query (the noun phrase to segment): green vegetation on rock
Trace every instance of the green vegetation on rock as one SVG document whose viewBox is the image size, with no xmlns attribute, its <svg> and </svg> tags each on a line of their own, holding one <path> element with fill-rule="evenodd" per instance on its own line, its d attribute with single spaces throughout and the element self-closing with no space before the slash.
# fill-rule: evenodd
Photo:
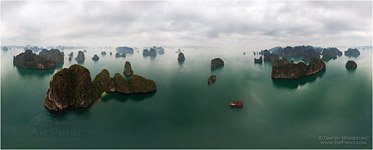
<svg viewBox="0 0 373 150">
<path fill-rule="evenodd" d="M 97 75 L 93 81 L 91 79 L 90 73 L 88 69 L 82 66 L 76 64 L 66 68 L 62 69 L 54 75 L 50 83 L 50 87 L 48 90 L 44 105 L 49 110 L 55 111 L 59 111 L 64 110 L 68 108 L 72 108 L 89 107 L 96 101 L 100 98 L 101 94 L 105 92 L 108 93 L 113 92 L 117 92 L 125 94 L 135 94 L 152 92 L 156 90 L 156 85 L 154 81 L 150 80 L 138 75 L 133 75 L 126 79 L 120 74 L 116 73 L 113 78 L 111 78 L 108 70 L 104 69 Z"/>
<path fill-rule="evenodd" d="M 287 59 L 283 58 L 274 63 L 272 67 L 272 75 L 271 75 L 273 79 L 297 79 L 305 76 L 309 76 L 317 73 L 323 70 L 325 70 L 326 66 L 325 64 L 321 59 L 317 58 L 310 58 L 308 65 L 307 65 L 303 62 L 296 63 L 290 62 Z"/>
<path fill-rule="evenodd" d="M 57 111 L 63 110 L 70 107 L 75 108 L 84 107 L 88 107 L 94 103 L 99 98 L 100 94 L 95 87 L 92 82 L 89 70 L 79 65 L 73 65 L 68 68 L 65 68 L 55 74 L 52 79 L 50 83 L 50 87 L 48 90 L 47 95 L 45 99 L 45 107 L 50 110 Z"/>
</svg>

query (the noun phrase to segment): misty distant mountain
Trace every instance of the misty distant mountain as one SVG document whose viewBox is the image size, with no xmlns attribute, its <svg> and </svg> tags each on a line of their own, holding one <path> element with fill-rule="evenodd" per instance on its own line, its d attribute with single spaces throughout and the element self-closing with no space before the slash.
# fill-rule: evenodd
<svg viewBox="0 0 373 150">
<path fill-rule="evenodd" d="M 1 48 L 4 52 L 5 51 L 9 50 L 9 48 L 5 46 Z"/>
<path fill-rule="evenodd" d="M 318 53 L 321 53 L 323 50 L 323 48 L 319 47 L 310 46 L 306 46 L 302 45 L 304 46 L 293 46 L 295 47 L 288 46 L 283 48 L 281 47 L 276 47 L 269 49 L 269 51 L 275 54 L 284 55 L 301 55 L 307 51 L 310 50 L 314 51 Z"/>
<path fill-rule="evenodd" d="M 116 49 L 117 53 L 119 53 L 124 54 L 122 53 L 129 54 L 133 54 L 134 53 L 134 49 L 129 47 L 123 46 L 125 47 L 117 47 Z"/>
<path fill-rule="evenodd" d="M 30 50 L 34 52 L 38 52 L 42 50 L 43 49 L 45 49 L 43 47 L 31 46 L 27 45 L 29 46 L 25 47 L 24 46 L 24 50 Z"/>
<path fill-rule="evenodd" d="M 153 46 L 152 48 L 155 49 L 155 50 L 157 53 L 162 55 L 163 53 L 164 55 L 164 48 L 162 47 Z"/>
<path fill-rule="evenodd" d="M 153 49 L 156 53 L 161 55 L 165 53 L 164 50 L 164 48 L 162 47 L 152 46 L 154 47 L 149 47 L 143 48 L 148 50 L 149 50 L 149 51 Z"/>
</svg>

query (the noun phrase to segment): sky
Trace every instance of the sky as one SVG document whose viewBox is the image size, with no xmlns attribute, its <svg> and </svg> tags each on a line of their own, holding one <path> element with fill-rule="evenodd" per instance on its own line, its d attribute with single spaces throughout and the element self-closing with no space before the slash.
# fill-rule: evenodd
<svg viewBox="0 0 373 150">
<path fill-rule="evenodd" d="M 358 1 L 332 1 L 328 2 L 320 1 L 77 1 L 56 1 L 52 2 L 42 1 L 23 1 L 19 2 L 9 1 L 1 1 L 1 45 L 27 45 L 50 46 L 66 45 L 75 46 L 147 46 L 151 45 L 166 46 L 232 46 L 236 45 L 260 48 L 291 45 L 312 45 L 328 47 L 333 46 L 350 46 L 371 45 L 372 39 L 372 1 Z"/>
</svg>

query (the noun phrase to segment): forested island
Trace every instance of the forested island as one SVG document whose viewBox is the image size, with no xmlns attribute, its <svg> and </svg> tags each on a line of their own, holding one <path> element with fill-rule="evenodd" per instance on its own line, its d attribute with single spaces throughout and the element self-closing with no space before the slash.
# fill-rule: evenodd
<svg viewBox="0 0 373 150">
<path fill-rule="evenodd" d="M 129 74 L 125 73 L 130 77 L 126 79 L 119 73 L 115 73 L 114 77 L 110 77 L 110 75 L 107 69 L 103 69 L 92 81 L 89 70 L 81 65 L 75 64 L 68 68 L 64 68 L 55 74 L 50 82 L 50 85 L 45 98 L 44 105 L 48 110 L 53 111 L 61 111 L 70 108 L 82 108 L 91 106 L 95 102 L 100 99 L 102 93 L 109 93 L 116 92 L 124 94 L 143 94 L 156 91 L 156 85 L 154 81 L 145 78 L 139 75 Z"/>
<path fill-rule="evenodd" d="M 289 46 L 283 47 L 275 47 L 268 50 L 262 50 L 258 53 L 261 55 L 259 59 L 254 58 L 254 63 L 259 64 L 262 62 L 261 58 L 264 57 L 264 61 L 272 63 L 272 71 L 271 75 L 272 79 L 295 79 L 316 74 L 321 71 L 325 70 L 326 66 L 325 62 L 336 59 L 341 56 L 342 56 L 342 52 L 338 49 L 334 47 L 323 48 L 319 47 L 307 46 L 295 46 L 293 47 Z M 356 49 L 349 48 L 345 53 L 346 56 L 351 57 L 356 57 L 361 53 Z M 356 65 L 349 61 L 346 65 L 346 68 L 356 68 Z M 297 60 L 301 62 L 296 63 L 292 60 Z"/>
</svg>

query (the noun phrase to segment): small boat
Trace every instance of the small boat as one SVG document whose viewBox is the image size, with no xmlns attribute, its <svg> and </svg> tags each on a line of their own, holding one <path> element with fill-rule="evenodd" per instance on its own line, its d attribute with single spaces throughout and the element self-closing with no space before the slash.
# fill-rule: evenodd
<svg viewBox="0 0 373 150">
<path fill-rule="evenodd" d="M 243 101 L 237 100 L 230 103 L 230 105 L 231 107 L 236 108 L 242 108 L 243 106 Z"/>
</svg>

